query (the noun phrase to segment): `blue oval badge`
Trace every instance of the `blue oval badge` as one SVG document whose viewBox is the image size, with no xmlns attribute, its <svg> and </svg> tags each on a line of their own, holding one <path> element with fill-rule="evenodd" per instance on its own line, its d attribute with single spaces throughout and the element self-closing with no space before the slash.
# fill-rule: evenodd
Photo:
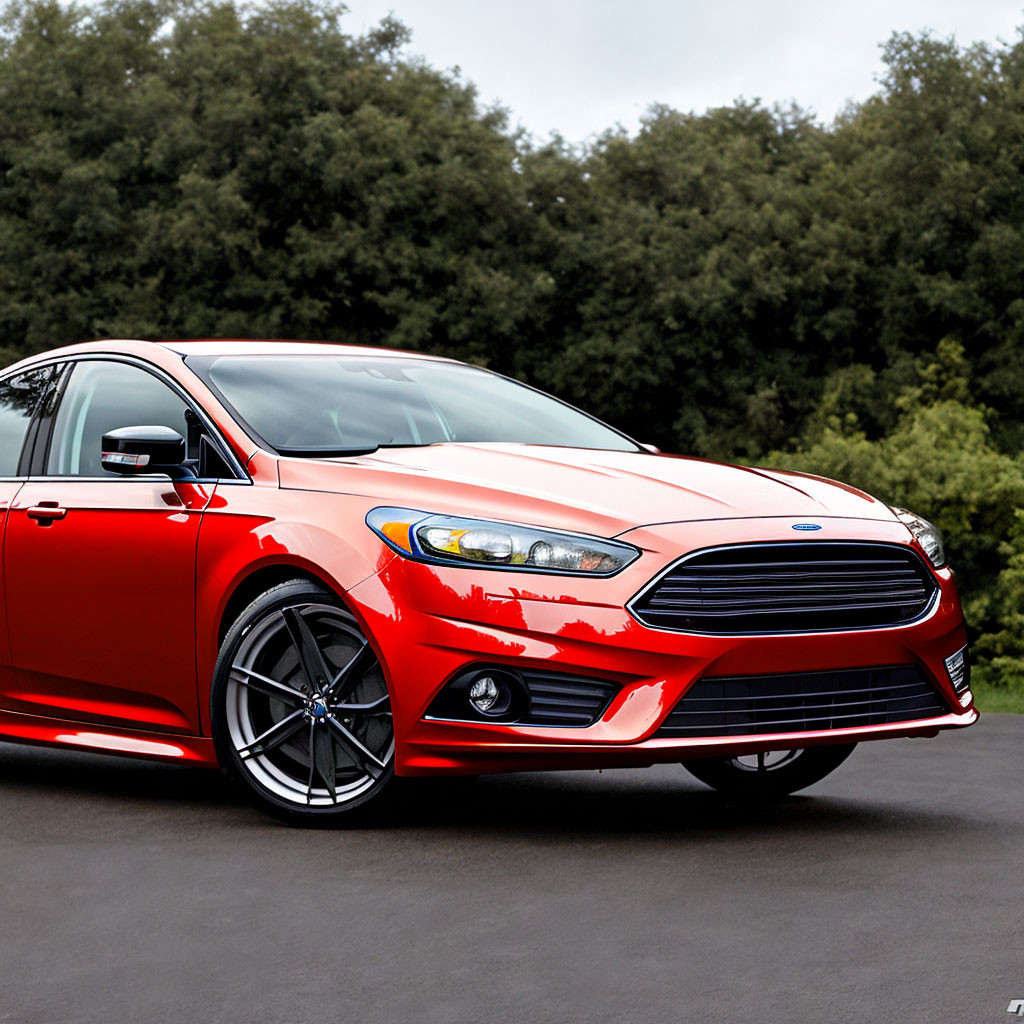
<svg viewBox="0 0 1024 1024">
<path fill-rule="evenodd" d="M 817 531 L 823 528 L 819 524 L 809 523 L 799 523 L 793 525 L 792 529 L 800 531 Z"/>
</svg>

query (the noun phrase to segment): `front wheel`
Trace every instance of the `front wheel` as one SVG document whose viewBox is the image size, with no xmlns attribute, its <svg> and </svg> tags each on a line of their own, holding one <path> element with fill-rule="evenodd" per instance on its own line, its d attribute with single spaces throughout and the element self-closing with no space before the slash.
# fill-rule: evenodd
<svg viewBox="0 0 1024 1024">
<path fill-rule="evenodd" d="M 390 697 L 378 657 L 352 615 L 329 590 L 311 581 L 296 580 L 271 588 L 246 608 L 225 636 L 215 670 L 211 696 L 213 734 L 221 763 L 245 788 L 260 808 L 295 825 L 326 825 L 348 820 L 372 803 L 376 807 L 393 780 L 394 738 Z"/>
<path fill-rule="evenodd" d="M 821 780 L 834 770 L 850 755 L 856 744 L 812 747 L 719 758 L 702 759 L 683 762 L 683 767 L 701 781 L 715 789 L 731 796 L 759 799 L 779 798 L 805 788 Z"/>
</svg>

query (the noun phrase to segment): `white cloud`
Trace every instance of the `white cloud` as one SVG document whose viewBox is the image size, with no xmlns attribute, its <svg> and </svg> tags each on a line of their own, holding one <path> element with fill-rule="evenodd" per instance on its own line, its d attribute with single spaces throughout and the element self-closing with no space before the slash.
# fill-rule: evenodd
<svg viewBox="0 0 1024 1024">
<path fill-rule="evenodd" d="M 483 103 L 499 102 L 511 110 L 512 120 L 543 138 L 553 129 L 578 142 L 619 122 L 632 132 L 647 106 L 657 101 L 685 111 L 730 104 L 741 95 L 769 102 L 794 100 L 826 121 L 832 118 L 848 98 L 864 99 L 876 89 L 875 79 L 882 69 L 879 46 L 895 30 L 917 33 L 928 27 L 941 36 L 955 35 L 960 42 L 1017 40 L 1017 25 L 1024 23 L 1021 1 L 990 0 L 775 0 L 771 3 L 731 0 L 711 4 L 674 0 L 475 0 L 345 0 L 350 10 L 344 22 L 348 30 L 360 34 L 391 12 L 414 32 L 410 49 L 438 68 L 461 67 L 464 78 L 477 84 Z"/>
</svg>

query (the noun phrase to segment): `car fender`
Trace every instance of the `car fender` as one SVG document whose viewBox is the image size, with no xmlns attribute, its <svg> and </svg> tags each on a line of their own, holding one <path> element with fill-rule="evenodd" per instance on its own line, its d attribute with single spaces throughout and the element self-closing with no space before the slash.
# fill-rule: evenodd
<svg viewBox="0 0 1024 1024">
<path fill-rule="evenodd" d="M 209 730 L 209 694 L 222 631 L 224 616 L 235 595 L 256 575 L 278 568 L 285 571 L 276 581 L 267 574 L 268 586 L 285 578 L 288 569 L 321 580 L 359 617 L 357 611 L 346 599 L 347 592 L 382 569 L 397 556 L 366 527 L 342 534 L 340 523 L 360 523 L 373 500 L 351 495 L 318 494 L 315 502 L 308 495 L 267 486 L 240 487 L 221 484 L 216 491 L 203 517 L 197 546 L 196 647 L 199 710 L 204 732 Z"/>
</svg>

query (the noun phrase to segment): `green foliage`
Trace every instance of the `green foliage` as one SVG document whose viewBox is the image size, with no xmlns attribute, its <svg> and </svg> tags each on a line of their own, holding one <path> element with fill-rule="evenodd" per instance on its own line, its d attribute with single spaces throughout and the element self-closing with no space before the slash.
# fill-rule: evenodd
<svg viewBox="0 0 1024 1024">
<path fill-rule="evenodd" d="M 977 649 L 982 662 L 981 674 L 983 682 L 1017 692 L 1024 697 L 1024 509 L 1018 508 L 1015 512 L 1015 520 L 998 550 L 1002 560 L 1000 571 L 991 592 L 991 632 L 982 633 Z"/>
<path fill-rule="evenodd" d="M 813 196 L 805 184 L 824 160 L 825 134 L 798 113 L 741 104 L 697 117 L 655 107 L 635 141 L 610 133 L 580 160 L 554 146 L 528 156 L 523 166 L 533 209 L 548 227 L 562 228 L 552 244 L 556 286 L 547 300 L 546 317 L 557 326 L 558 349 L 527 369 L 545 385 L 585 405 L 594 403 L 624 426 L 669 446 L 709 454 L 755 454 L 785 438 L 784 416 L 792 404 L 807 406 L 811 377 L 829 362 L 818 342 L 821 268 L 831 263 L 834 233 L 818 231 Z M 561 166 L 561 191 L 551 190 L 551 171 Z"/>
<path fill-rule="evenodd" d="M 992 685 L 976 675 L 972 679 L 971 685 L 976 707 L 984 714 L 995 713 L 1007 713 L 1024 714 L 1024 686 Z"/>
<path fill-rule="evenodd" d="M 635 139 L 613 130 L 584 150 L 509 133 L 503 111 L 480 109 L 473 86 L 401 55 L 408 32 L 391 18 L 361 37 L 347 33 L 345 7 L 330 0 L 279 0 L 252 8 L 229 0 L 104 0 L 84 7 L 53 0 L 13 0 L 0 18 L 0 366 L 34 351 L 95 336 L 294 336 L 448 353 L 524 377 L 671 451 L 791 466 L 845 479 L 932 518 L 944 529 L 977 642 L 980 684 L 1004 695 L 1024 691 L 1024 462 L 1024 102 L 1024 44 L 966 47 L 929 36 L 894 35 L 887 44 L 879 93 L 826 127 L 799 110 L 744 102 L 696 115 L 653 106 Z"/>
<path fill-rule="evenodd" d="M 0 76 L 4 123 L 0 148 L 0 331 L 24 352 L 95 335 L 162 336 L 216 335 L 303 336 L 420 348 L 511 345 L 536 279 L 513 255 L 531 220 L 513 166 L 515 147 L 500 114 L 478 112 L 472 87 L 394 55 L 406 32 L 394 21 L 359 39 L 342 32 L 339 9 L 295 0 L 243 11 L 230 3 L 186 4 L 125 0 L 82 9 L 42 1 L 8 10 Z"/>
</svg>

